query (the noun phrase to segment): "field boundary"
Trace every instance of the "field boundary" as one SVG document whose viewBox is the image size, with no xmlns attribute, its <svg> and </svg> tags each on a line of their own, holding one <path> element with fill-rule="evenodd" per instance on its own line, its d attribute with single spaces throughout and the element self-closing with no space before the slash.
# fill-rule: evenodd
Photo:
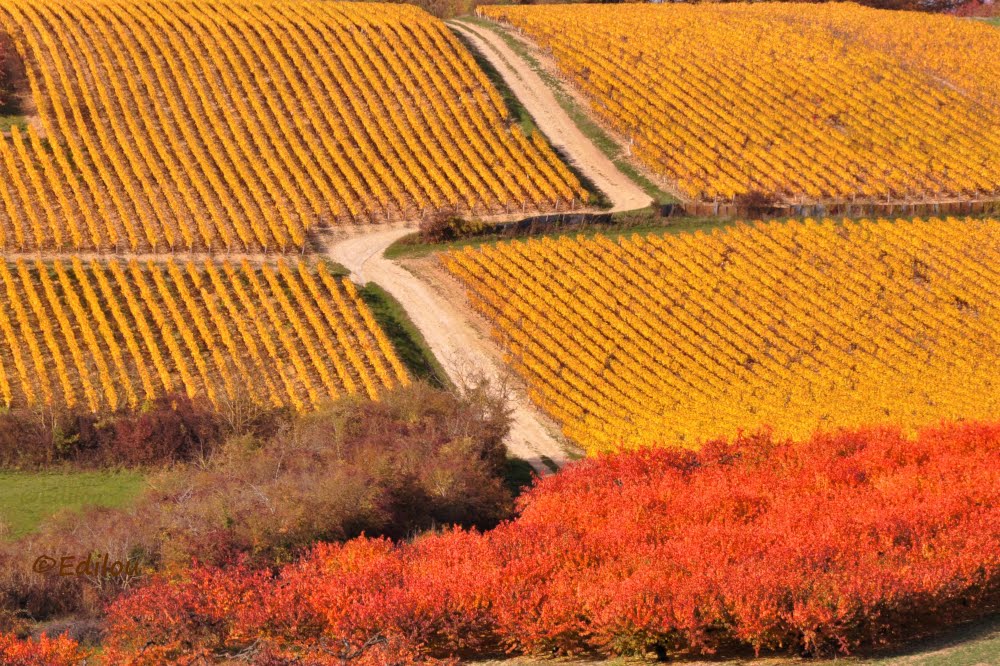
<svg viewBox="0 0 1000 666">
<path fill-rule="evenodd" d="M 402 304 L 386 290 L 374 282 L 369 282 L 358 290 L 359 295 L 368 307 L 377 322 L 391 342 L 397 355 L 410 374 L 412 378 L 426 381 L 437 388 L 450 389 L 454 388 L 447 374 L 428 345 L 425 338 L 415 326 Z"/>
<path fill-rule="evenodd" d="M 469 217 L 484 222 L 496 233 L 518 236 L 520 230 L 530 234 L 543 234 L 548 226 L 554 234 L 565 231 L 567 227 L 613 225 L 618 217 L 624 214 L 648 215 L 664 221 L 662 226 L 668 226 L 671 220 L 702 219 L 706 221 L 768 220 L 790 218 L 868 218 L 955 217 L 1000 215 L 1000 198 L 932 201 L 850 202 L 820 202 L 796 204 L 780 204 L 758 208 L 719 202 L 677 202 L 651 205 L 646 207 L 605 210 L 586 208 L 557 212 L 531 214 L 503 213 Z M 126 251 L 18 250 L 3 252 L 3 258 L 10 262 L 18 260 L 67 261 L 77 258 L 83 261 L 95 260 L 152 261 L 202 262 L 206 260 L 240 262 L 244 260 L 254 264 L 271 264 L 281 260 L 307 260 L 322 257 L 330 240 L 380 233 L 390 229 L 407 228 L 417 231 L 418 220 L 396 221 L 365 225 L 331 225 L 310 229 L 307 235 L 309 247 L 303 250 L 246 253 L 242 252 L 209 251 L 144 252 L 134 253 Z"/>
<path fill-rule="evenodd" d="M 868 202 L 816 202 L 797 204 L 783 203 L 760 209 L 719 202 L 700 202 L 681 204 L 684 214 L 695 217 L 729 217 L 754 216 L 767 219 L 789 217 L 846 217 L 850 218 L 871 217 L 958 216 L 974 216 L 1000 212 L 1000 198 L 987 199 Z"/>
</svg>

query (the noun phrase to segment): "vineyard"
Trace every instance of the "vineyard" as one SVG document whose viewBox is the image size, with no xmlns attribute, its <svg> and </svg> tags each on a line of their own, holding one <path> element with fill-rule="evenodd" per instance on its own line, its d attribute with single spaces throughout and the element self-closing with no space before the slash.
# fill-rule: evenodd
<svg viewBox="0 0 1000 666">
<path fill-rule="evenodd" d="M 996 261 L 1000 224 L 997 220 L 927 220 L 760 223 L 701 233 L 613 240 L 603 237 L 529 240 L 450 252 L 442 260 L 468 286 L 473 305 L 493 321 L 494 332 L 529 385 L 533 400 L 561 423 L 567 436 L 595 452 L 656 443 L 695 446 L 703 440 L 769 424 L 781 435 L 805 437 L 817 429 L 888 422 L 908 429 L 945 419 L 988 418 L 1000 411 L 1000 388 L 993 370 L 1000 359 L 1000 275 Z"/>
<path fill-rule="evenodd" d="M 410 382 L 389 341 L 349 281 L 333 276 L 325 264 L 280 261 L 273 265 L 180 262 L 94 261 L 0 263 L 0 398 L 5 406 L 51 405 L 100 412 L 132 407 L 164 394 L 182 393 L 208 400 L 214 406 L 241 401 L 306 410 L 344 394 L 362 393 L 376 399 L 382 390 Z"/>
<path fill-rule="evenodd" d="M 306 247 L 308 231 L 322 225 L 420 218 L 441 211 L 498 212 L 553 209 L 586 198 L 586 192 L 539 135 L 526 136 L 510 120 L 502 100 L 465 49 L 442 23 L 413 6 L 320 2 L 316 0 L 217 0 L 3 0 L 0 4 L 0 29 L 10 34 L 22 59 L 37 115 L 24 131 L 15 128 L 0 140 L 0 249 L 80 249 L 284 251 Z"/>
<path fill-rule="evenodd" d="M 1000 32 L 982 23 L 926 14 L 881 12 L 849 4 L 802 5 L 793 3 L 668 5 L 494 6 L 478 10 L 487 17 L 511 24 L 553 56 L 560 70 L 584 94 L 596 116 L 628 141 L 632 155 L 689 200 L 727 201 L 758 197 L 789 203 L 816 201 L 921 201 L 997 199 L 1000 188 Z"/>
<path fill-rule="evenodd" d="M 889 11 L 840 2 L 567 3 L 478 6 L 471 0 L 0 0 L 0 666 L 253 664 L 335 666 L 525 666 L 551 659 L 604 663 L 826 664 L 991 662 L 1000 645 L 1000 29 L 962 17 L 959 0 L 927 0 L 918 11 Z"/>
</svg>

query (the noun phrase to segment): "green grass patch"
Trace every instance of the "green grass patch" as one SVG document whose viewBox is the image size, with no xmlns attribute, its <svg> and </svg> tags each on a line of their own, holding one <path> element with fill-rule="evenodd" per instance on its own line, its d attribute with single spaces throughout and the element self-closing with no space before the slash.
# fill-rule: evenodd
<svg viewBox="0 0 1000 666">
<path fill-rule="evenodd" d="M 1000 27 L 1000 17 L 993 17 L 995 18 L 991 18 L 985 19 L 986 22 L 992 25 Z"/>
<path fill-rule="evenodd" d="M 86 506 L 119 507 L 127 505 L 137 497 L 144 485 L 144 476 L 137 472 L 124 472 L 90 471 L 82 472 L 68 471 L 64 472 L 0 472 L 0 520 L 9 528 L 5 537 L 13 539 L 30 533 L 36 529 L 43 520 L 62 510 L 77 511 Z"/>
<path fill-rule="evenodd" d="M 26 131 L 28 127 L 27 117 L 20 115 L 0 115 L 0 133 L 9 133 L 13 127 L 17 127 L 20 131 Z"/>
<path fill-rule="evenodd" d="M 520 495 L 523 491 L 530 487 L 534 480 L 535 473 L 530 463 L 522 459 L 514 457 L 507 458 L 504 470 L 504 484 L 511 492 L 516 497 Z"/>
<path fill-rule="evenodd" d="M 797 660 L 787 666 L 799 666 L 808 662 L 813 666 L 994 666 L 1000 663 L 1000 614 L 989 617 L 930 636 L 925 639 L 886 650 L 880 654 L 833 659 L 824 659 L 813 661 Z M 789 660 L 775 661 L 775 666 L 785 666 Z"/>
<path fill-rule="evenodd" d="M 350 276 L 351 271 L 341 264 L 332 261 L 328 259 L 323 259 L 326 268 L 330 275 L 338 278 Z"/>
<path fill-rule="evenodd" d="M 386 249 L 385 258 L 392 260 L 407 257 L 412 258 L 425 257 L 438 252 L 488 245 L 514 240 L 525 240 L 532 237 L 558 238 L 564 236 L 580 236 L 589 238 L 599 234 L 615 239 L 624 235 L 655 233 L 674 234 L 713 230 L 736 223 L 736 219 L 691 217 L 659 218 L 649 211 L 641 210 L 613 214 L 614 224 L 597 224 L 572 228 L 565 228 L 534 236 L 502 234 L 485 234 L 443 243 L 421 243 L 417 233 L 403 237 Z"/>
<path fill-rule="evenodd" d="M 1000 664 L 1000 614 L 990 618 L 950 631 L 946 635 L 928 640 L 903 649 L 893 656 L 862 663 L 883 666 L 980 666 Z"/>
<path fill-rule="evenodd" d="M 620 145 L 601 127 L 594 121 L 587 112 L 563 87 L 562 82 L 545 70 L 524 44 L 509 34 L 494 22 L 477 17 L 467 17 L 460 20 L 490 30 L 496 34 L 541 77 L 543 81 L 552 91 L 558 103 L 586 137 L 604 154 L 614 163 L 616 167 L 658 203 L 663 204 L 679 202 L 677 198 L 665 191 L 644 175 L 626 158 Z"/>
<path fill-rule="evenodd" d="M 424 337 L 413 323 L 400 303 L 380 286 L 374 283 L 368 283 L 358 293 L 368 306 L 377 322 L 391 342 L 398 356 L 413 378 L 423 380 L 438 388 L 451 388 L 451 383 L 443 369 L 429 348 Z"/>
</svg>

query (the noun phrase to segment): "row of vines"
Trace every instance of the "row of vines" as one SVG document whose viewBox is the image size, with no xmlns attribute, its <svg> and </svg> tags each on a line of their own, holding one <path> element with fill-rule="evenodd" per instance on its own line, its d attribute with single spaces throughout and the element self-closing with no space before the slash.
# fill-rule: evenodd
<svg viewBox="0 0 1000 666">
<path fill-rule="evenodd" d="M 1000 32 L 984 24 L 935 15 L 881 12 L 851 4 L 710 4 L 707 5 L 490 6 L 478 10 L 487 17 L 512 24 L 554 57 L 561 71 L 584 93 L 596 115 L 627 139 L 636 158 L 691 200 L 731 200 L 754 195 L 783 201 L 850 200 L 929 200 L 995 197 L 1000 193 L 1000 78 Z"/>
<path fill-rule="evenodd" d="M 52 405 L 101 412 L 133 407 L 167 394 L 180 393 L 205 399 L 215 406 L 249 401 L 264 407 L 289 407 L 302 412 L 344 394 L 360 393 L 376 399 L 383 390 L 410 381 L 392 346 L 349 280 L 333 276 L 324 263 L 284 262 L 260 265 L 205 262 L 86 262 L 73 261 L 0 263 L 0 399 L 6 407 Z"/>
<path fill-rule="evenodd" d="M 657 443 L 694 446 L 706 438 L 732 435 L 739 429 L 770 425 L 783 435 L 803 437 L 817 429 L 890 422 L 909 429 L 943 419 L 988 418 L 1000 411 L 1000 387 L 992 371 L 1000 357 L 1000 279 L 994 254 L 1000 240 L 1000 223 L 994 220 L 907 220 L 749 223 L 707 233 L 621 238 L 546 238 L 450 252 L 443 261 L 467 286 L 474 306 L 493 321 L 495 334 L 529 385 L 532 399 L 561 423 L 567 436 L 595 452 Z"/>
<path fill-rule="evenodd" d="M 0 183 L 0 247 L 21 249 L 246 250 L 286 251 L 306 247 L 308 231 L 320 225 L 413 218 L 455 208 L 478 213 L 549 209 L 586 197 L 586 192 L 543 140 L 526 136 L 509 121 L 504 103 L 468 53 L 442 24 L 417 8 L 405 5 L 337 4 L 309 0 L 148 2 L 132 0 L 5 0 L 0 3 L 0 29 L 10 33 L 24 63 L 39 117 L 26 131 L 0 138 L 0 168 L 10 176 Z"/>
</svg>

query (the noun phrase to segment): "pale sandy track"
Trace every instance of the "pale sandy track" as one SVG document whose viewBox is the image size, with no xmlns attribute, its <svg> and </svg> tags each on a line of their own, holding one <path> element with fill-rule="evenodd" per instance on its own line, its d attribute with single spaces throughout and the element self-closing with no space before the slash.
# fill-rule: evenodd
<svg viewBox="0 0 1000 666">
<path fill-rule="evenodd" d="M 459 385 L 469 378 L 479 376 L 493 382 L 500 382 L 507 376 L 492 347 L 493 343 L 478 332 L 453 304 L 432 287 L 398 264 L 385 258 L 384 251 L 391 244 L 415 229 L 403 227 L 331 240 L 328 251 L 330 258 L 349 269 L 355 281 L 361 283 L 374 282 L 391 294 L 403 307 L 452 381 Z M 562 438 L 550 430 L 522 390 L 513 390 L 510 395 L 513 421 L 507 445 L 511 454 L 525 460 L 542 474 L 550 471 L 543 461 L 543 456 L 561 467 L 568 459 Z"/>
<path fill-rule="evenodd" d="M 611 200 L 613 212 L 639 209 L 648 206 L 653 199 L 616 167 L 613 162 L 586 137 L 559 104 L 552 92 L 539 75 L 494 32 L 469 23 L 454 21 L 448 24 L 466 37 L 477 50 L 491 63 L 532 117 L 536 124 L 552 145 L 571 161 L 585 176 Z"/>
</svg>

